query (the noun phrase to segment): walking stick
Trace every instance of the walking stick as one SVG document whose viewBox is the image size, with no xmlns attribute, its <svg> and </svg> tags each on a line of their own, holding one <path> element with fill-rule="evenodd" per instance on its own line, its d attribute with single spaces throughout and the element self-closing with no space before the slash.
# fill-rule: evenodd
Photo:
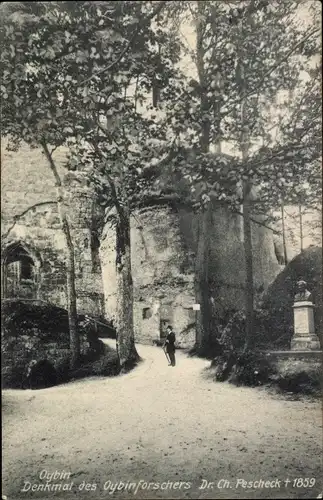
<svg viewBox="0 0 323 500">
<path fill-rule="evenodd" d="M 165 354 L 167 360 L 170 365 L 171 361 L 168 354 L 166 350 L 166 346 L 164 344 L 163 349 L 163 350 Z"/>
</svg>

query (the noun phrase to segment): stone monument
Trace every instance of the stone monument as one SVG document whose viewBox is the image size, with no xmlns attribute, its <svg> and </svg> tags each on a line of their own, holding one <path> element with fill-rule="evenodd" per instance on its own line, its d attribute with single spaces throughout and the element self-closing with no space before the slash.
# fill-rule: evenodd
<svg viewBox="0 0 323 500">
<path fill-rule="evenodd" d="M 315 333 L 314 316 L 314 305 L 312 299 L 312 294 L 307 289 L 307 282 L 301 280 L 297 282 L 297 292 L 295 296 L 293 308 L 294 312 L 294 334 L 291 340 L 291 350 L 296 351 L 309 351 L 313 350 L 318 351 L 320 350 L 320 341 Z"/>
</svg>

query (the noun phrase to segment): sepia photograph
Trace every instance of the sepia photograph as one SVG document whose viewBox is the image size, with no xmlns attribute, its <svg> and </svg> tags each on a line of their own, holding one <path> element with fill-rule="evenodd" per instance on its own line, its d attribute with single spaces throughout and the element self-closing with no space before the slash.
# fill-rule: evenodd
<svg viewBox="0 0 323 500">
<path fill-rule="evenodd" d="M 134 0 L 6 2 L 0 4 L 1 274 L 2 500 L 312 499 L 323 498 L 323 406 L 322 169 L 322 5 L 318 0 Z"/>
</svg>

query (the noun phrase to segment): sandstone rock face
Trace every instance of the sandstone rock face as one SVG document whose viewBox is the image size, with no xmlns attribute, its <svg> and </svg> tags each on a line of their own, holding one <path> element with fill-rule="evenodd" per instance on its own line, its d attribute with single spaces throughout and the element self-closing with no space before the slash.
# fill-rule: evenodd
<svg viewBox="0 0 323 500">
<path fill-rule="evenodd" d="M 4 274 L 2 293 L 7 297 L 10 285 L 20 297 L 23 292 L 32 298 L 36 298 L 65 307 L 65 243 L 55 203 L 56 193 L 51 173 L 41 152 L 24 146 L 17 152 L 9 152 L 2 148 L 2 267 Z M 199 217 L 186 207 L 159 204 L 138 210 L 134 213 L 131 223 L 132 263 L 134 291 L 134 316 L 136 340 L 140 342 L 151 342 L 162 339 L 168 324 L 173 325 L 179 347 L 191 347 L 195 340 L 195 326 L 197 311 L 193 310 L 194 299 L 194 258 L 200 224 Z M 79 312 L 114 319 L 116 309 L 115 230 L 108 224 L 99 233 L 97 226 L 104 216 L 90 188 L 73 180 L 73 173 L 69 173 L 66 201 L 75 250 L 77 299 Z M 214 208 L 211 234 L 209 284 L 210 306 L 215 317 L 223 317 L 229 311 L 244 308 L 245 280 L 241 217 L 233 215 L 223 208 Z M 272 233 L 259 225 L 253 223 L 254 281 L 256 290 L 260 295 L 273 280 L 280 269 L 275 255 Z M 17 251 L 28 253 L 33 263 L 31 283 L 21 278 L 23 270 L 10 267 Z M 62 178 L 66 179 L 65 161 L 66 151 L 59 149 L 54 153 Z M 36 203 L 42 203 L 32 210 L 27 209 Z M 23 216 L 15 221 L 14 217 L 24 212 Z"/>
<path fill-rule="evenodd" d="M 134 289 L 134 317 L 136 338 L 142 342 L 153 342 L 163 337 L 167 324 L 171 324 L 176 332 L 177 344 L 181 347 L 191 347 L 195 340 L 195 323 L 198 312 L 194 310 L 194 262 L 199 226 L 199 217 L 186 207 L 172 207 L 168 205 L 158 205 L 136 211 L 132 219 L 131 239 L 132 249 L 132 266 Z M 223 209 L 216 209 L 213 214 L 210 256 L 210 305 L 215 316 L 225 316 L 226 312 L 244 308 L 245 282 L 243 244 L 241 240 L 241 224 L 239 218 Z M 256 290 L 261 294 L 275 278 L 280 268 L 275 257 L 272 236 L 268 230 L 254 223 L 253 230 L 254 264 L 254 279 Z M 115 258 L 115 232 L 112 226 L 106 225 L 104 232 L 104 238 L 100 248 L 107 317 L 115 317 L 116 305 L 116 293 Z"/>
<path fill-rule="evenodd" d="M 194 302 L 194 262 L 192 258 L 192 251 L 183 237 L 180 225 L 180 216 L 177 211 L 166 205 L 138 212 L 133 220 L 132 234 L 132 246 L 133 276 L 135 286 L 134 301 L 135 335 L 141 335 L 146 341 L 150 339 L 156 340 L 166 335 L 166 328 L 168 324 L 172 325 L 176 334 L 177 343 L 184 348 L 194 344 L 195 336 L 194 326 L 196 313 L 192 309 Z"/>
</svg>

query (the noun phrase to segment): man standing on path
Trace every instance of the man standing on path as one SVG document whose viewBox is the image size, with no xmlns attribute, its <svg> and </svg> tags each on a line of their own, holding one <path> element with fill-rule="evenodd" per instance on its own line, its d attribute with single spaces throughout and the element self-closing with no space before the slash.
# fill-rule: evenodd
<svg viewBox="0 0 323 500">
<path fill-rule="evenodd" d="M 165 348 L 170 360 L 169 366 L 173 366 L 174 367 L 176 363 L 175 356 L 175 340 L 176 342 L 175 334 L 173 331 L 171 326 L 169 325 L 167 328 L 167 335 L 164 347 Z"/>
</svg>

